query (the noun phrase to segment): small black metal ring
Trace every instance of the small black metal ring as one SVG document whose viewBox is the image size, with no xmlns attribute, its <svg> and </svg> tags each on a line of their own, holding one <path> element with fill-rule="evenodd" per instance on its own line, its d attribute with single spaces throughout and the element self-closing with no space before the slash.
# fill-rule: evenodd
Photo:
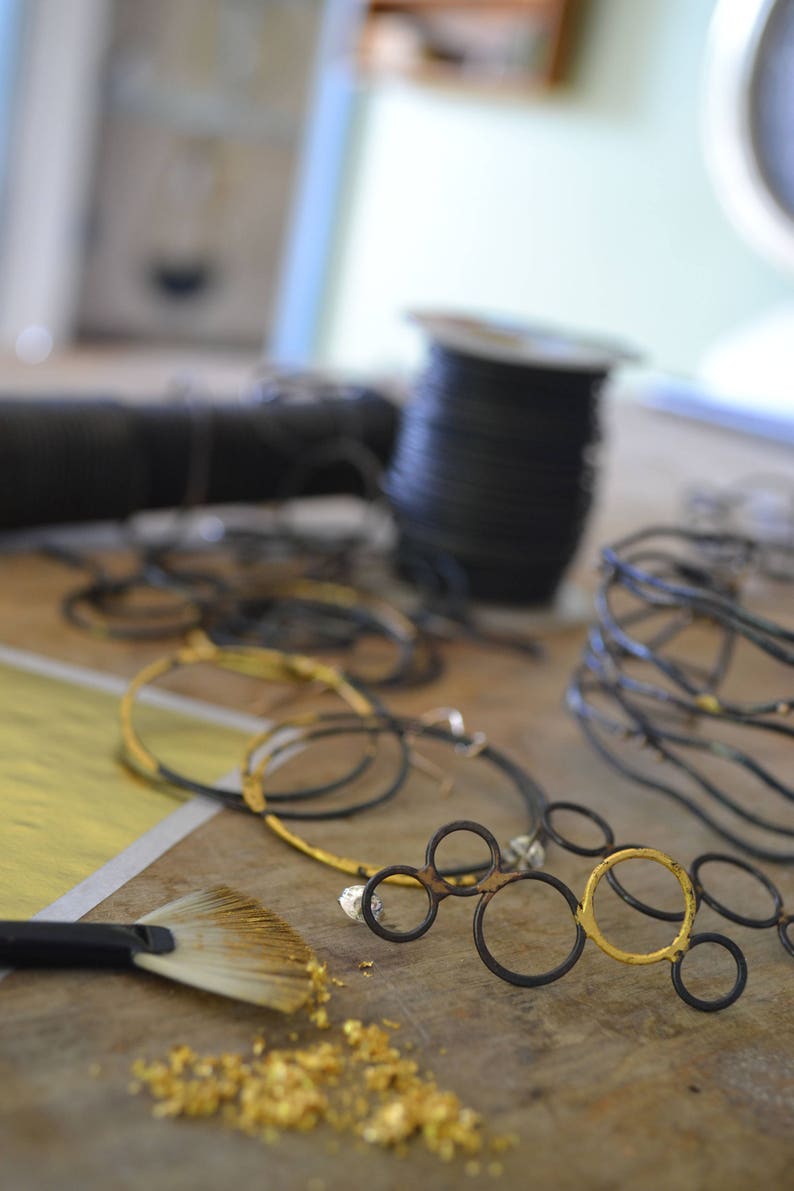
<svg viewBox="0 0 794 1191">
<path fill-rule="evenodd" d="M 783 909 L 782 898 L 780 892 L 771 880 L 755 866 L 746 861 L 727 854 L 708 852 L 697 857 L 691 866 L 690 875 L 698 897 L 722 916 L 738 924 L 755 929 L 764 929 L 777 925 Z M 772 913 L 765 918 L 751 917 L 740 914 L 724 905 L 704 888 L 699 875 L 702 865 L 712 861 L 719 861 L 736 867 L 756 878 L 773 898 L 774 907 Z"/>
<path fill-rule="evenodd" d="M 736 964 L 737 972 L 736 979 L 730 992 L 724 996 L 710 1001 L 696 997 L 687 990 L 683 982 L 681 968 L 684 957 L 688 952 L 681 953 L 672 965 L 671 972 L 673 985 L 680 998 L 693 1008 L 706 1012 L 717 1011 L 728 1007 L 737 1001 L 744 989 L 747 979 L 747 966 L 745 957 L 739 946 L 733 940 L 717 933 L 705 932 L 690 936 L 688 951 L 701 944 L 710 942 L 723 946 L 732 956 Z"/>
<path fill-rule="evenodd" d="M 506 968 L 495 958 L 485 943 L 483 923 L 486 908 L 500 890 L 488 892 L 483 895 L 475 910 L 473 928 L 475 946 L 484 964 L 496 975 L 506 982 L 523 987 L 537 987 L 552 983 L 567 973 L 580 958 L 586 941 L 586 934 L 575 918 L 578 903 L 570 888 L 552 874 L 536 871 L 527 871 L 516 874 L 514 880 L 506 883 L 510 885 L 522 880 L 534 880 L 550 886 L 558 891 L 566 900 L 573 916 L 576 929 L 576 937 L 569 955 L 556 967 L 546 972 L 535 975 L 523 974 Z"/>
<path fill-rule="evenodd" d="M 465 820 L 458 820 L 445 825 L 438 829 L 431 838 L 426 848 L 426 863 L 435 873 L 439 881 L 450 895 L 462 897 L 478 895 L 481 891 L 480 884 L 500 868 L 502 856 L 496 839 L 488 829 L 475 821 Z M 446 881 L 434 862 L 438 845 L 448 836 L 459 831 L 471 833 L 480 837 L 486 842 L 490 850 L 491 862 L 489 867 L 478 879 L 477 884 L 469 886 L 453 885 Z"/>
<path fill-rule="evenodd" d="M 399 755 L 394 776 L 384 790 L 355 804 L 331 810 L 309 811 L 278 810 L 279 817 L 285 820 L 323 821 L 349 817 L 362 811 L 382 804 L 388 801 L 400 791 L 405 783 L 410 769 L 410 750 L 404 736 L 395 730 L 393 734 L 396 741 Z M 268 806 L 310 800 L 338 791 L 355 780 L 373 764 L 376 755 L 365 754 L 349 772 L 341 777 L 322 785 L 291 791 L 272 792 L 268 786 L 266 796 Z M 343 734 L 346 729 L 320 724 L 308 727 L 299 737 L 297 741 L 288 741 L 274 749 L 270 754 L 271 759 L 290 748 L 294 744 L 307 746 L 313 741 Z M 235 809 L 247 810 L 242 796 L 235 795 Z M 374 739 L 380 733 L 379 729 L 371 733 Z"/>
<path fill-rule="evenodd" d="M 794 921 L 794 915 L 786 914 L 779 919 L 777 926 L 780 940 L 783 947 L 789 955 L 794 956 L 794 945 L 788 933 L 788 929 Z"/>
<path fill-rule="evenodd" d="M 606 874 L 606 881 L 622 900 L 633 909 L 649 917 L 662 921 L 677 923 L 683 922 L 685 915 L 685 911 L 671 911 L 661 910 L 649 905 L 629 892 L 616 875 L 616 868 L 610 868 Z M 632 843 L 610 847 L 604 855 L 609 856 L 614 852 L 626 848 L 633 848 L 646 846 Z M 695 895 L 698 900 L 698 892 L 695 886 Z"/>
<path fill-rule="evenodd" d="M 549 804 L 545 809 L 543 815 L 543 826 L 546 833 L 558 846 L 577 855 L 588 857 L 603 856 L 615 843 L 614 835 L 610 826 L 601 816 L 587 807 L 571 802 L 559 801 Z M 552 825 L 551 820 L 553 813 L 562 810 L 570 811 L 581 815 L 597 825 L 604 834 L 605 843 L 596 847 L 585 847 L 573 843 L 560 835 Z"/>
<path fill-rule="evenodd" d="M 361 904 L 363 918 L 367 925 L 376 935 L 389 941 L 398 943 L 414 941 L 426 933 L 434 922 L 438 911 L 439 898 L 420 876 L 419 872 L 415 867 L 404 865 L 392 865 L 381 870 L 369 878 L 362 893 Z M 372 911 L 372 898 L 380 884 L 392 875 L 405 875 L 415 878 L 417 883 L 424 889 L 428 899 L 428 909 L 424 920 L 416 927 L 408 931 L 398 931 L 381 924 Z"/>
</svg>

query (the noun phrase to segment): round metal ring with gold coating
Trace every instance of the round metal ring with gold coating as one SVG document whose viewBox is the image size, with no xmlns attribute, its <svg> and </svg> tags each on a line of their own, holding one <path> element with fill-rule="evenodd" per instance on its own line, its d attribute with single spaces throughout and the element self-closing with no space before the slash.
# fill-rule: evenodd
<svg viewBox="0 0 794 1191">
<path fill-rule="evenodd" d="M 225 792 L 180 774 L 160 762 L 139 738 L 133 722 L 133 714 L 137 696 L 142 689 L 175 670 L 203 663 L 260 680 L 301 685 L 316 682 L 339 695 L 358 717 L 373 715 L 376 709 L 372 701 L 335 669 L 306 656 L 251 646 L 225 647 L 216 645 L 201 632 L 191 635 L 190 642 L 174 653 L 149 664 L 132 679 L 121 701 L 120 714 L 125 757 L 142 774 L 156 781 L 163 781 L 191 792 L 223 797 Z M 264 810 L 264 797 L 245 795 L 251 810 L 260 813 Z"/>
<path fill-rule="evenodd" d="M 622 963 L 642 965 L 655 963 L 665 959 L 672 963 L 688 949 L 697 906 L 695 890 L 687 872 L 679 863 L 657 849 L 642 847 L 627 847 L 614 852 L 598 864 L 589 877 L 581 900 L 577 909 L 576 918 L 589 938 L 603 951 L 612 958 Z M 674 875 L 682 890 L 685 905 L 683 921 L 675 938 L 668 946 L 649 953 L 627 952 L 611 944 L 603 935 L 595 917 L 594 904 L 595 891 L 600 881 L 613 866 L 631 859 L 646 859 L 662 865 Z"/>
</svg>

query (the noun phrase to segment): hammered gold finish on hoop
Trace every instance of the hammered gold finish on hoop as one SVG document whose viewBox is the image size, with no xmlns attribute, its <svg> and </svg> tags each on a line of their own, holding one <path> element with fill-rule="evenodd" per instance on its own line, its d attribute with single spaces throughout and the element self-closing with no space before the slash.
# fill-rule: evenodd
<svg viewBox="0 0 794 1191">
<path fill-rule="evenodd" d="M 576 919 L 590 939 L 604 952 L 612 958 L 622 963 L 638 965 L 652 964 L 666 959 L 673 963 L 688 950 L 692 928 L 697 908 L 696 894 L 689 876 L 682 866 L 666 854 L 654 848 L 640 847 L 626 847 L 612 853 L 598 864 L 589 877 L 581 900 L 577 908 Z M 680 885 L 684 898 L 684 917 L 677 935 L 669 946 L 647 953 L 627 952 L 611 944 L 602 933 L 595 916 L 594 897 L 598 884 L 611 868 L 620 863 L 631 859 L 650 860 L 661 865 L 673 874 Z"/>
</svg>

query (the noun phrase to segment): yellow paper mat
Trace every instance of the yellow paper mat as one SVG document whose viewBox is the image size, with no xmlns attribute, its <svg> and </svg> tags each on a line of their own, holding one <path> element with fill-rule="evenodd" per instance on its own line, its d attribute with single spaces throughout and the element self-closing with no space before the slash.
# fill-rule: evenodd
<svg viewBox="0 0 794 1191">
<path fill-rule="evenodd" d="M 180 805 L 180 798 L 150 787 L 127 772 L 119 763 L 118 697 L 80 684 L 33 672 L 0 662 L 0 918 L 27 918 L 44 909 L 167 819 Z M 170 710 L 148 708 L 144 713 L 149 720 L 156 715 L 158 745 L 172 764 L 189 772 L 199 750 L 202 769 L 220 777 L 232 768 L 247 734 Z"/>
</svg>

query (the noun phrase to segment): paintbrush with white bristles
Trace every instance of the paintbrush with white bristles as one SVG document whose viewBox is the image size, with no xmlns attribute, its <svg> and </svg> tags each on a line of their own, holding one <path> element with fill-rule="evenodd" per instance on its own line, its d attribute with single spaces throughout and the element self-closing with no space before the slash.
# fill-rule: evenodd
<svg viewBox="0 0 794 1191">
<path fill-rule="evenodd" d="M 309 965 L 315 956 L 307 944 L 283 919 L 254 900 L 221 885 L 187 895 L 169 903 L 129 925 L 100 923 L 18 922 L 0 921 L 0 963 L 18 968 L 92 968 L 119 969 L 139 967 L 177 981 L 243 1001 L 291 1013 L 308 1001 L 312 987 Z"/>
</svg>

